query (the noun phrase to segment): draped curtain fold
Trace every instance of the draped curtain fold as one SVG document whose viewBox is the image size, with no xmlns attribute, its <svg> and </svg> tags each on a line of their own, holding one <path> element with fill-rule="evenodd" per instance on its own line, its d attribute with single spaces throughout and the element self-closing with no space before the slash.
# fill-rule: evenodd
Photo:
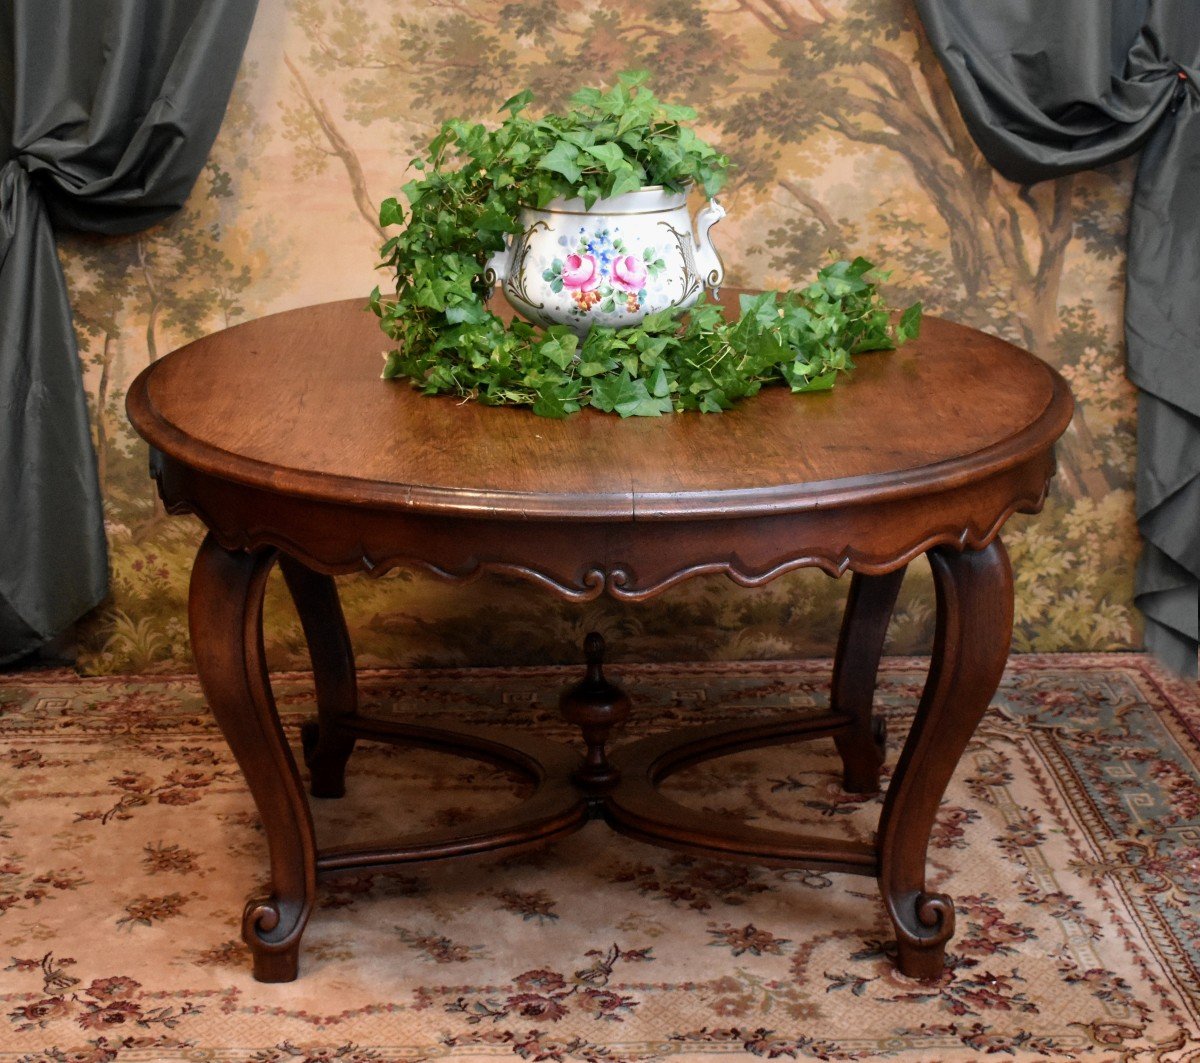
<svg viewBox="0 0 1200 1063">
<path fill-rule="evenodd" d="M 1125 318 L 1128 376 L 1139 389 L 1137 515 L 1143 544 L 1134 599 L 1146 618 L 1146 645 L 1175 669 L 1195 675 L 1200 634 L 1200 17 L 1195 0 L 1040 0 L 916 0 L 917 8 L 974 139 L 991 164 L 1011 181 L 1030 183 L 1095 167 L 1141 151 L 1130 217 Z"/>
<path fill-rule="evenodd" d="M 105 596 L 107 563 L 100 494 L 66 286 L 56 253 L 53 226 L 106 234 L 128 233 L 158 223 L 182 206 L 202 168 L 222 120 L 256 9 L 254 0 L 9 0 L 0 6 L 0 244 L 0 582 L 0 664 L 18 658 L 55 636 Z"/>
</svg>

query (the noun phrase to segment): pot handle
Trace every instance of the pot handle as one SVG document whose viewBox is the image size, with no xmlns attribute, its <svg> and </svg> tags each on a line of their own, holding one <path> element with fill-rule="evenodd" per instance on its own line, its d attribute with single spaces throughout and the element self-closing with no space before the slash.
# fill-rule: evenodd
<svg viewBox="0 0 1200 1063">
<path fill-rule="evenodd" d="M 508 264 L 513 242 L 513 234 L 505 234 L 505 248 L 493 253 L 485 265 L 484 278 L 489 287 L 502 286 L 506 280 Z"/>
<path fill-rule="evenodd" d="M 696 241 L 695 256 L 697 268 L 705 286 L 712 289 L 715 296 L 724 277 L 723 265 L 709 234 L 711 227 L 727 215 L 724 209 L 715 199 L 710 199 L 707 205 L 699 211 L 695 219 L 696 229 Z"/>
</svg>

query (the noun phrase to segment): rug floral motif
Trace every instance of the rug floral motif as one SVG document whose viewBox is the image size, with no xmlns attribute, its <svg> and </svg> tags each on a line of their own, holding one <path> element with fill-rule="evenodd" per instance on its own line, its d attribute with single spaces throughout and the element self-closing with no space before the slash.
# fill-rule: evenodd
<svg viewBox="0 0 1200 1063">
<path fill-rule="evenodd" d="M 930 883 L 956 897 L 958 926 L 945 975 L 933 985 L 907 980 L 892 969 L 893 937 L 870 878 L 759 868 L 680 856 L 617 836 L 598 823 L 541 852 L 471 864 L 346 875 L 325 881 L 304 943 L 300 980 L 283 986 L 254 983 L 237 927 L 245 896 L 264 888 L 263 836 L 240 774 L 211 721 L 194 678 L 79 678 L 59 671 L 0 676 L 0 1060 L 33 1063 L 204 1060 L 293 1063 L 505 1058 L 613 1063 L 731 1058 L 938 1061 L 1001 1059 L 1200 1060 L 1200 703 L 1194 686 L 1164 674 L 1139 654 L 1016 657 L 948 792 L 930 845 Z M 443 755 L 363 744 L 352 761 L 347 798 L 314 803 L 319 835 L 339 841 L 456 824 L 520 799 L 523 783 L 492 767 Z M 688 769 L 663 785 L 678 801 L 770 826 L 870 838 L 880 802 L 842 793 L 832 743 L 823 741 L 730 756 Z M 628 733 L 826 704 L 828 662 L 626 666 L 619 670 L 636 703 Z M 366 672 L 361 681 L 364 709 L 518 727 L 568 739 L 553 707 L 571 669 Z M 921 660 L 889 660 L 879 685 L 894 757 L 924 679 Z M 312 708 L 311 678 L 293 673 L 276 676 L 276 692 L 291 739 Z"/>
</svg>

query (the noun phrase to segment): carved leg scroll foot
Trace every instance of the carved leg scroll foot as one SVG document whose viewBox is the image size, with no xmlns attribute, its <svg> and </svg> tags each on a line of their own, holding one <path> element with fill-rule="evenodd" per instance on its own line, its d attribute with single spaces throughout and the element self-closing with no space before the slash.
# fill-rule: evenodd
<svg viewBox="0 0 1200 1063">
<path fill-rule="evenodd" d="M 903 568 L 880 576 L 853 575 L 836 653 L 831 692 L 831 709 L 852 718 L 852 728 L 835 736 L 835 742 L 843 763 L 843 788 L 850 793 L 870 794 L 878 792 L 880 771 L 885 759 L 886 728 L 883 719 L 872 715 L 873 698 L 886 631 L 905 572 Z"/>
<path fill-rule="evenodd" d="M 317 798 L 341 798 L 345 792 L 345 766 L 355 746 L 355 738 L 340 728 L 341 722 L 354 717 L 357 711 L 357 693 L 353 651 L 333 577 L 312 571 L 290 557 L 280 556 L 280 566 L 301 620 L 313 667 L 317 696 L 318 719 L 305 724 L 301 731 L 304 759 L 310 773 L 310 793 Z"/>
<path fill-rule="evenodd" d="M 291 982 L 298 977 L 300 940 L 308 917 L 308 911 L 297 911 L 295 905 L 280 897 L 273 896 L 250 900 L 244 909 L 242 929 L 243 939 L 251 947 L 254 979 L 260 982 L 269 983 Z"/>
<path fill-rule="evenodd" d="M 1013 608 L 1012 574 L 1004 547 L 998 538 L 982 550 L 962 553 L 940 548 L 929 552 L 937 596 L 937 624 L 930 671 L 917 713 L 886 796 L 878 833 L 880 890 L 897 935 L 899 969 L 910 978 L 933 979 L 942 973 L 946 945 L 954 933 L 954 906 L 950 897 L 926 891 L 925 870 L 928 840 L 942 796 L 958 762 L 999 683 L 1007 657 L 1011 635 Z"/>
<path fill-rule="evenodd" d="M 271 895 L 248 905 L 243 921 L 243 935 L 253 954 L 255 977 L 262 981 L 290 981 L 297 976 L 299 943 L 314 902 L 316 854 L 313 826 L 297 769 L 279 722 L 266 670 L 262 641 L 262 604 L 267 578 L 275 559 L 275 551 L 230 552 L 209 535 L 203 542 L 193 568 L 189 602 L 189 620 L 194 658 L 206 699 L 244 775 L 265 829 L 270 860 Z"/>
<path fill-rule="evenodd" d="M 946 945 L 953 934 L 955 922 L 954 902 L 947 894 L 916 892 L 895 898 L 889 910 L 897 936 L 897 967 L 906 977 L 922 980 L 936 980 L 943 975 Z"/>
</svg>

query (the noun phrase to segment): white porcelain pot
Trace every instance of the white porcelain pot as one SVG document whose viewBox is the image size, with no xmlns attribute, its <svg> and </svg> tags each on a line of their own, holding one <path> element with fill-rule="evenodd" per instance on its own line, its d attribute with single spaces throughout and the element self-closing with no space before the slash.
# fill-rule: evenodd
<svg viewBox="0 0 1200 1063">
<path fill-rule="evenodd" d="M 706 286 L 716 290 L 723 280 L 723 268 L 708 231 L 726 212 L 714 199 L 697 214 L 695 239 L 684 193 L 667 192 L 662 186 L 650 186 L 596 202 L 589 211 L 581 199 L 556 199 L 543 208 L 523 207 L 519 218 L 523 231 L 510 239 L 507 248 L 489 259 L 487 281 L 500 284 L 508 301 L 523 316 L 540 325 L 565 324 L 582 337 L 595 324 L 618 328 L 639 323 L 647 314 L 672 307 L 692 306 Z"/>
</svg>

